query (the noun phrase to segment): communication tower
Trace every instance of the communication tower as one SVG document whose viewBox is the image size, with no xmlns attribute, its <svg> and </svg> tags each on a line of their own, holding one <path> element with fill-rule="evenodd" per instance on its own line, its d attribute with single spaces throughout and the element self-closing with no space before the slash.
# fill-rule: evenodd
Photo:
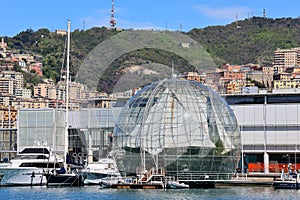
<svg viewBox="0 0 300 200">
<path fill-rule="evenodd" d="M 110 24 L 112 28 L 115 28 L 116 25 L 116 21 L 114 17 L 114 11 L 115 13 L 114 4 L 114 0 L 112 0 L 112 4 L 111 15 Z"/>
<path fill-rule="evenodd" d="M 236 18 L 235 22 L 236 24 L 236 28 L 238 28 L 238 13 L 236 11 Z"/>
</svg>

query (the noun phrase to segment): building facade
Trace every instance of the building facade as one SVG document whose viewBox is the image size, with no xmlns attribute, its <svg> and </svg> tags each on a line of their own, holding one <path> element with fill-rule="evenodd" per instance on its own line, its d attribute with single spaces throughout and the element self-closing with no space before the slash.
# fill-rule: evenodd
<svg viewBox="0 0 300 200">
<path fill-rule="evenodd" d="M 2 71 L 0 74 L 1 77 L 10 78 L 16 80 L 16 87 L 19 88 L 23 88 L 24 86 L 24 78 L 22 73 L 21 72 L 9 71 Z"/>
<path fill-rule="evenodd" d="M 279 49 L 275 51 L 274 52 L 274 65 L 285 67 L 298 66 L 300 65 L 300 48 L 293 48 L 291 49 Z"/>
<path fill-rule="evenodd" d="M 300 170 L 300 151 L 300 102 L 299 95 L 295 93 L 291 93 L 289 94 L 268 94 L 246 95 L 228 95 L 224 97 L 234 111 L 240 127 L 242 144 L 242 154 L 244 158 L 244 168 L 250 173 L 281 173 L 282 168 L 287 173 L 289 163 L 291 165 L 293 170 Z"/>
<path fill-rule="evenodd" d="M 243 168 L 249 173 L 281 173 L 282 169 L 286 172 L 290 164 L 293 170 L 300 170 L 300 104 L 299 93 L 266 93 L 264 94 L 247 94 L 223 95 L 224 99 L 232 109 L 237 119 L 241 135 L 241 144 L 242 142 L 241 154 L 244 160 Z M 80 152 L 88 154 L 93 154 L 95 158 L 106 157 L 109 152 L 112 138 L 111 135 L 114 129 L 116 120 L 122 107 L 113 107 L 111 108 L 88 108 L 77 111 L 72 111 L 69 116 L 69 134 L 77 140 L 70 142 L 72 151 L 78 153 Z M 34 113 L 34 116 L 46 116 L 44 112 L 49 113 L 50 117 L 42 121 L 31 127 L 32 128 L 40 126 L 49 132 L 47 133 L 52 135 L 53 124 L 48 124 L 49 119 L 53 120 L 53 114 L 54 110 L 44 109 L 39 110 L 35 109 L 32 111 L 28 109 L 18 113 L 23 115 L 22 120 L 18 127 L 19 134 L 33 134 L 33 131 L 28 132 L 28 122 L 33 119 L 26 113 Z M 31 145 L 28 143 L 19 143 L 19 146 L 26 145 Z M 37 130 L 35 134 L 39 134 L 40 129 L 35 129 Z M 79 144 L 82 145 L 79 149 L 75 146 Z M 62 128 L 62 124 L 57 124 L 57 126 Z M 35 120 L 42 120 L 42 118 L 37 119 Z M 6 149 L 5 152 L 11 149 Z"/>
</svg>

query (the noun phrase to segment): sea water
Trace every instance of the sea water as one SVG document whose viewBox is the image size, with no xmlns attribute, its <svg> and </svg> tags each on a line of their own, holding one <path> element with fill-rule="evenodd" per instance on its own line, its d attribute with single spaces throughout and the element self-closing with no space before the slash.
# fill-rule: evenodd
<svg viewBox="0 0 300 200">
<path fill-rule="evenodd" d="M 0 199 L 8 200 L 10 199 L 43 200 L 88 200 L 92 199 L 111 200 L 135 199 L 140 200 L 152 200 L 167 199 L 174 200 L 195 199 L 199 200 L 203 199 L 208 200 L 210 199 L 215 200 L 239 200 L 243 199 L 248 200 L 262 200 L 269 199 L 274 200 L 291 199 L 300 199 L 300 190 L 275 190 L 271 187 L 231 187 L 225 188 L 203 189 L 143 189 L 102 189 L 98 186 L 86 186 L 79 188 L 50 188 L 37 186 L 35 187 L 0 187 Z"/>
</svg>

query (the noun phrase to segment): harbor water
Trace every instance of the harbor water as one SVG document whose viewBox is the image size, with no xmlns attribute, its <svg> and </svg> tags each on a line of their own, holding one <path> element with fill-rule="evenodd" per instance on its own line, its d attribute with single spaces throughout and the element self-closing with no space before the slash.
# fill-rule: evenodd
<svg viewBox="0 0 300 200">
<path fill-rule="evenodd" d="M 270 199 L 274 200 L 289 199 L 289 200 L 296 199 L 300 199 L 300 190 L 275 190 L 271 187 L 232 187 L 209 189 L 155 189 L 157 190 L 149 189 L 101 189 L 97 186 L 87 186 L 80 188 L 54 188 L 40 187 L 0 187 L 0 199 L 10 200 L 11 199 L 49 200 L 53 200 L 57 199 L 62 200 L 82 200 L 97 199 L 106 200 L 134 199 L 141 200 L 168 199 L 172 200 L 195 199 L 202 199 L 209 200 L 207 199 L 218 200 L 239 200 L 243 199 L 248 200 L 261 200 Z"/>
</svg>

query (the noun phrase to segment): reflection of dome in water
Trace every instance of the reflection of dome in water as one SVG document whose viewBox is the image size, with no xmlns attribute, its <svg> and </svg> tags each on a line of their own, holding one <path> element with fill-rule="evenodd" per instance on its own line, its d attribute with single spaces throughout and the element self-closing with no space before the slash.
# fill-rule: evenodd
<svg viewBox="0 0 300 200">
<path fill-rule="evenodd" d="M 148 170 L 156 167 L 165 169 L 167 174 L 174 175 L 179 171 L 195 173 L 232 173 L 235 169 L 239 158 L 240 142 L 240 132 L 239 132 L 236 119 L 232 111 L 225 101 L 216 93 L 208 87 L 198 83 L 190 81 L 177 79 L 167 79 L 147 86 L 130 99 L 124 107 L 118 118 L 114 132 L 114 151 L 119 169 L 128 174 L 135 173 L 138 168 L 144 167 Z"/>
</svg>

